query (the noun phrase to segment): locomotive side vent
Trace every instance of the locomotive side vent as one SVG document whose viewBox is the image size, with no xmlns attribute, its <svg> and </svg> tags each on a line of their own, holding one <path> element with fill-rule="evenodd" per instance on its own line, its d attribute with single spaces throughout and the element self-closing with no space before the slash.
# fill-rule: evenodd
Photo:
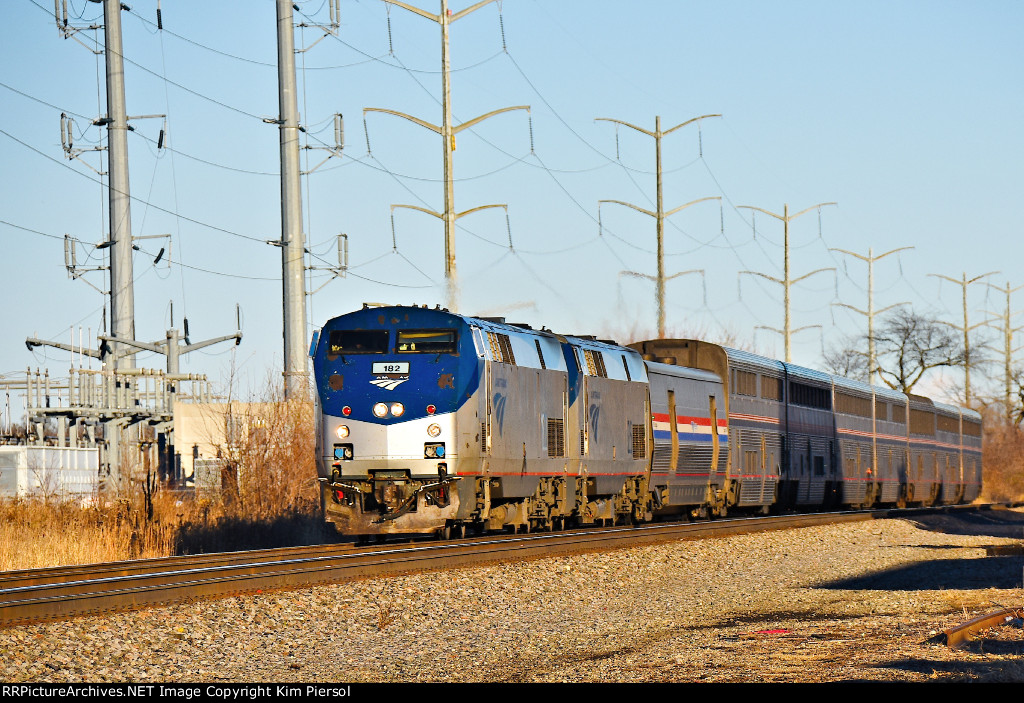
<svg viewBox="0 0 1024 703">
<path fill-rule="evenodd" d="M 548 457 L 565 457 L 565 452 L 564 419 L 552 419 L 549 418 L 547 422 L 547 433 Z"/>
<path fill-rule="evenodd" d="M 580 456 L 584 456 L 586 452 L 585 435 L 585 431 L 581 429 L 580 434 Z"/>
<path fill-rule="evenodd" d="M 493 360 L 501 363 L 505 363 L 515 365 L 516 363 L 509 336 L 506 334 L 491 332 L 487 332 Z"/>
<path fill-rule="evenodd" d="M 608 378 L 607 369 L 605 365 L 602 352 L 598 350 L 584 350 L 584 355 L 588 370 L 589 375 L 604 378 Z"/>
<path fill-rule="evenodd" d="M 634 459 L 646 458 L 646 427 L 643 425 L 632 425 L 632 451 Z"/>
<path fill-rule="evenodd" d="M 486 421 L 481 423 L 480 439 L 480 443 L 481 453 L 486 454 L 487 450 L 487 425 Z"/>
<path fill-rule="evenodd" d="M 535 344 L 538 355 L 539 361 L 542 369 L 546 369 L 546 364 L 541 346 L 538 339 L 535 339 Z"/>
</svg>

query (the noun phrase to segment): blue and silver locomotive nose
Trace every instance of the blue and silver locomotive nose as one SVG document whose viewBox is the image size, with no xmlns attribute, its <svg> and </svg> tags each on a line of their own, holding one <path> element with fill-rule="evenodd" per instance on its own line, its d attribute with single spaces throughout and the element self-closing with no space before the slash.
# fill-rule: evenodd
<svg viewBox="0 0 1024 703">
<path fill-rule="evenodd" d="M 364 504 L 360 514 L 374 515 L 367 505 L 378 505 L 378 517 L 391 515 L 422 494 L 424 486 L 457 480 L 457 412 L 474 395 L 472 389 L 480 377 L 471 328 L 460 318 L 442 311 L 413 308 L 368 309 L 331 320 L 321 333 L 313 357 L 321 411 L 318 459 L 320 476 L 330 487 L 324 502 L 329 517 L 339 493 L 351 493 Z M 339 504 L 353 500 L 351 495 Z M 369 531 L 388 531 L 377 527 Z"/>
</svg>

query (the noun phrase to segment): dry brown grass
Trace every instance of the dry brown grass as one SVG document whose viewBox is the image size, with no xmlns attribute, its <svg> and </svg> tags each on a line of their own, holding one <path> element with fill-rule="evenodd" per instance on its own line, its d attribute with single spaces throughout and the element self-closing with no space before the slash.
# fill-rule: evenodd
<svg viewBox="0 0 1024 703">
<path fill-rule="evenodd" d="M 127 501 L 115 501 L 95 506 L 38 500 L 22 500 L 0 502 L 0 571 L 125 560 L 139 558 L 163 556 L 173 553 L 176 534 L 175 525 L 168 521 L 145 521 L 139 510 L 133 510 Z"/>
<path fill-rule="evenodd" d="M 1016 502 L 1024 500 L 1024 433 L 1019 426 L 1008 423 L 994 414 L 986 413 L 984 429 L 983 454 L 983 481 L 982 500 L 995 502 L 1012 501 Z"/>
<path fill-rule="evenodd" d="M 129 479 L 123 496 L 103 496 L 92 505 L 43 499 L 0 502 L 0 571 L 167 556 L 179 554 L 283 546 L 321 542 L 331 538 L 320 518 L 316 484 L 313 403 L 282 400 L 276 391 L 257 403 L 246 404 L 234 423 L 241 431 L 217 448 L 225 460 L 224 485 L 219 494 L 194 498 L 155 486 L 153 463 L 123 458 Z"/>
<path fill-rule="evenodd" d="M 231 420 L 237 434 L 218 447 L 218 451 L 225 460 L 225 468 L 222 496 L 226 513 L 230 515 L 243 515 L 254 518 L 271 518 L 299 510 L 306 510 L 317 500 L 316 485 L 314 407 L 312 402 L 283 400 L 277 392 L 265 400 L 244 405 Z"/>
</svg>

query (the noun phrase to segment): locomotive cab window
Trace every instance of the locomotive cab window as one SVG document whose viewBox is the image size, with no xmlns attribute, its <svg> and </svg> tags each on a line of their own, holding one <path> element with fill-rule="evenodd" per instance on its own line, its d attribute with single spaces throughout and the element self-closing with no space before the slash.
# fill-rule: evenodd
<svg viewBox="0 0 1024 703">
<path fill-rule="evenodd" d="M 367 354 L 386 353 L 388 350 L 389 334 L 387 330 L 332 330 L 329 335 L 328 356 L 356 354 Z"/>
<path fill-rule="evenodd" d="M 439 329 L 435 330 L 399 330 L 397 334 L 396 353 L 428 353 L 437 354 L 444 353 L 449 354 L 457 352 L 457 331 L 453 329 Z"/>
</svg>

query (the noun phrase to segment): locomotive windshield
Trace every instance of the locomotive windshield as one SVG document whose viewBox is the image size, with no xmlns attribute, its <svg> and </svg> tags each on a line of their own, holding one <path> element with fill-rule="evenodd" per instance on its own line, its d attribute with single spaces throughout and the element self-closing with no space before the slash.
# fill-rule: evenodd
<svg viewBox="0 0 1024 703">
<path fill-rule="evenodd" d="M 330 332 L 328 352 L 329 355 L 367 354 L 376 353 L 387 353 L 389 337 L 387 330 L 334 330 Z"/>
<path fill-rule="evenodd" d="M 398 330 L 396 350 L 399 353 L 456 353 L 458 337 L 456 329 L 436 329 L 432 330 Z"/>
</svg>

